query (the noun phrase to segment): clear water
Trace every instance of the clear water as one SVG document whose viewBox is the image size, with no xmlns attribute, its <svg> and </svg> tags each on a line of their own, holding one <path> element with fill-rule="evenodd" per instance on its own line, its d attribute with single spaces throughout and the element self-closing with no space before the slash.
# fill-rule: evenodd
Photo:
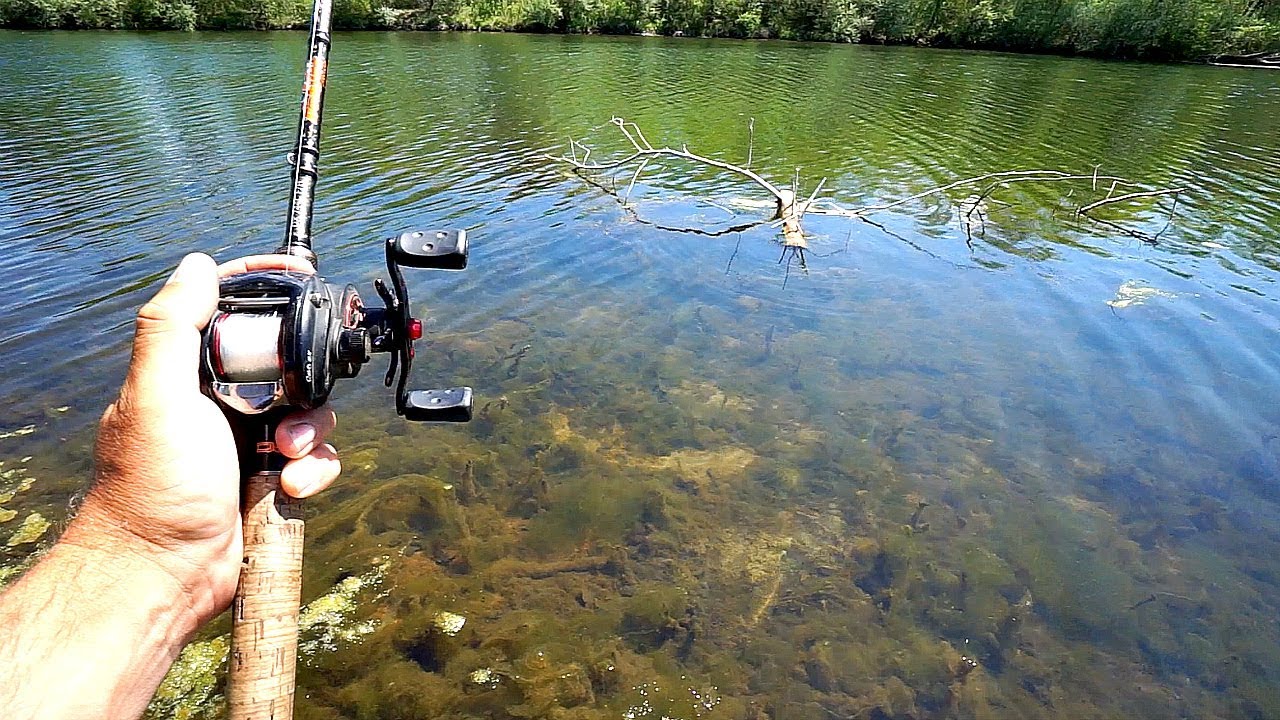
<svg viewBox="0 0 1280 720">
<path fill-rule="evenodd" d="M 298 717 L 666 717 L 691 718 L 1273 717 L 1280 714 L 1280 409 L 1279 266 L 1280 76 L 1258 71 L 824 45 L 482 35 L 339 34 L 330 75 L 316 229 L 325 273 L 366 287 L 381 270 L 381 238 L 410 227 L 466 226 L 475 240 L 470 270 L 409 279 L 431 331 L 418 368 L 420 384 L 472 383 L 482 409 L 467 428 L 407 427 L 395 417 L 376 367 L 339 389 L 343 486 L 311 504 L 305 600 L 349 594 L 344 610 L 307 628 Z M 124 372 L 131 315 L 184 253 L 200 250 L 224 259 L 273 247 L 283 229 L 286 169 L 304 42 L 299 33 L 154 35 L 0 33 L 0 417 L 4 541 L 34 512 L 55 522 L 89 479 L 92 426 Z M 545 159 L 575 136 L 618 150 L 607 123 L 614 114 L 639 122 L 651 140 L 743 162 L 754 117 L 753 168 L 784 184 L 798 167 L 804 189 L 825 177 L 832 196 L 846 205 L 894 199 L 965 176 L 1003 169 L 1101 170 L 1160 186 L 1188 188 L 1158 246 L 1074 220 L 1062 210 L 1089 188 L 1017 188 L 997 193 L 985 234 L 969 248 L 952 204 L 926 200 L 874 218 L 886 227 L 811 216 L 808 268 L 782 262 L 772 228 L 714 238 L 660 230 L 635 220 L 610 197 Z M 759 190 L 674 163 L 651 168 L 636 189 L 640 216 L 667 225 L 723 226 L 730 204 Z M 169 690 L 156 712 L 217 705 L 218 624 L 199 646 L 210 659 L 194 686 Z M 1168 203 L 1125 208 L 1108 217 L 1150 233 L 1165 226 Z M 456 636 L 434 625 L 441 610 L 468 618 Z M 40 542 L 5 547 L 4 563 L 17 567 Z"/>
</svg>

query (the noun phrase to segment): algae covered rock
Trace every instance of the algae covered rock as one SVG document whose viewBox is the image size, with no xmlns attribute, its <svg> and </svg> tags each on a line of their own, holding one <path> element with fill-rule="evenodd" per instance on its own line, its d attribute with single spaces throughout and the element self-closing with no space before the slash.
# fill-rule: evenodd
<svg viewBox="0 0 1280 720">
<path fill-rule="evenodd" d="M 662 584 L 646 585 L 627 600 L 619 628 L 619 632 L 632 646 L 641 651 L 656 649 L 665 643 L 682 635 L 685 631 L 685 626 L 681 624 L 690 613 L 688 595 L 680 588 Z"/>
</svg>

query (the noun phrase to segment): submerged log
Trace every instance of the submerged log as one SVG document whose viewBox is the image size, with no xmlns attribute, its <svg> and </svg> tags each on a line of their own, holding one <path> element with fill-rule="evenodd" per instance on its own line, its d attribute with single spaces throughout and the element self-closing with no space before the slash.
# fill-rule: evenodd
<svg viewBox="0 0 1280 720">
<path fill-rule="evenodd" d="M 1210 65 L 1229 67 L 1275 69 L 1280 69 L 1280 52 L 1267 51 L 1239 55 L 1223 55 L 1215 57 L 1210 61 Z"/>
</svg>

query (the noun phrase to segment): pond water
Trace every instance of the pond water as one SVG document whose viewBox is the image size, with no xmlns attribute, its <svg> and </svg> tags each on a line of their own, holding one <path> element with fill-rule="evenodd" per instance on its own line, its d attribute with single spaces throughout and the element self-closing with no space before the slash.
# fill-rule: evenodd
<svg viewBox="0 0 1280 720">
<path fill-rule="evenodd" d="M 338 389 L 342 486 L 310 503 L 299 718 L 900 718 L 1275 717 L 1280 715 L 1280 240 L 1280 76 L 1269 72 L 904 49 L 697 40 L 370 33 L 335 36 L 315 226 L 324 271 L 365 288 L 381 273 L 381 239 L 412 227 L 467 227 L 474 241 L 470 270 L 409 277 L 430 331 L 417 368 L 418 384 L 473 384 L 478 417 L 466 427 L 408 426 L 396 418 L 376 367 Z M 71 498 L 89 483 L 93 425 L 124 372 L 132 314 L 185 253 L 202 250 L 223 259 L 273 248 L 282 232 L 303 34 L 143 34 L 0 33 L 0 435 L 3 563 L 12 570 L 52 538 Z M 846 206 L 882 203 L 986 171 L 1041 169 L 1120 175 L 1158 187 L 1184 187 L 1171 223 L 1169 197 L 1107 209 L 1108 226 L 1075 219 L 1070 210 L 1106 193 L 1089 182 L 1011 186 L 993 194 L 969 243 L 957 209 L 971 188 L 906 204 L 864 222 L 809 215 L 807 263 L 781 255 L 775 227 L 711 237 L 653 225 L 718 228 L 762 215 L 759 187 L 674 162 L 652 165 L 637 183 L 630 210 L 550 159 L 578 137 L 604 158 L 624 149 L 608 121 L 615 114 L 637 122 L 651 141 L 745 163 L 777 182 L 815 188 Z M 164 687 L 153 714 L 218 717 L 226 621 L 211 626 Z M 1160 236 L 1146 243 L 1115 228 Z"/>
</svg>

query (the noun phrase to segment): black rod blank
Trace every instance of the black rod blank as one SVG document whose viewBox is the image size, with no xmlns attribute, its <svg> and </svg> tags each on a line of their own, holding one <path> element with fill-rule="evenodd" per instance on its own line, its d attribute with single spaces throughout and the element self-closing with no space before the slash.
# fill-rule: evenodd
<svg viewBox="0 0 1280 720">
<path fill-rule="evenodd" d="M 288 225 L 284 240 L 277 252 L 302 257 L 315 265 L 318 259 L 312 248 L 312 216 L 316 183 L 318 178 L 319 147 L 330 40 L 332 0 L 316 0 L 313 10 L 309 47 L 298 127 L 298 139 L 290 159 L 293 166 L 292 185 L 288 211 Z"/>
</svg>

